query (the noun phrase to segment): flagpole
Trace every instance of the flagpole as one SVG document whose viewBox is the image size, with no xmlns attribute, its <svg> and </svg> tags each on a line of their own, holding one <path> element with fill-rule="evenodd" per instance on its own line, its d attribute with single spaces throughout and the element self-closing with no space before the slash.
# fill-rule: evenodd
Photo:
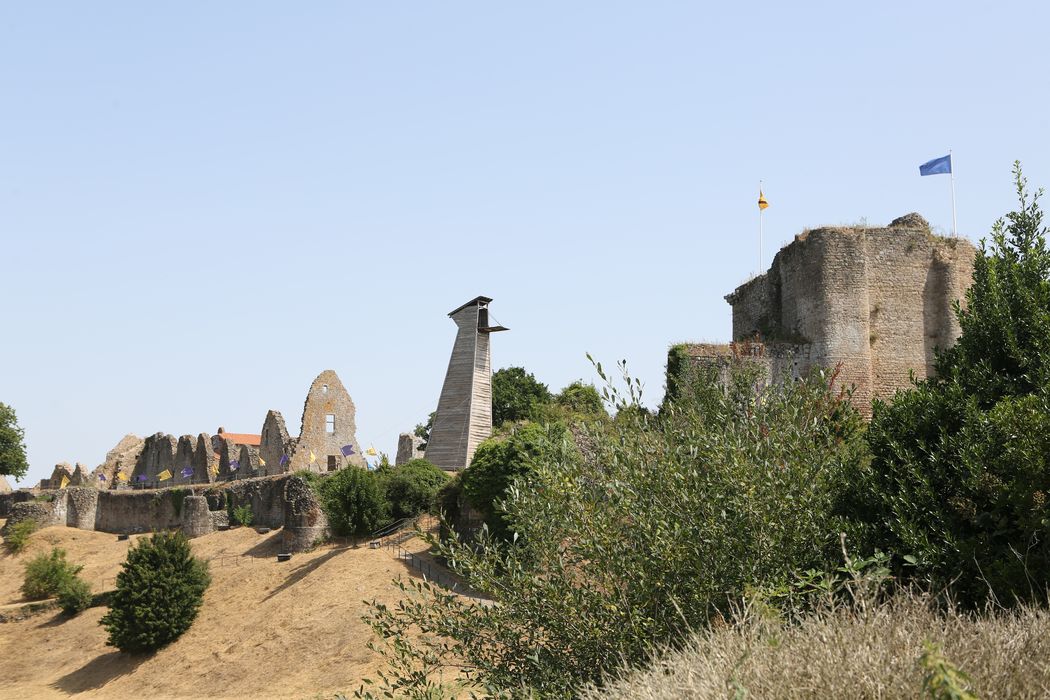
<svg viewBox="0 0 1050 700">
<path fill-rule="evenodd" d="M 760 205 L 759 210 L 760 217 L 759 228 L 758 262 L 757 274 L 762 274 L 763 250 L 763 210 Z M 762 182 L 760 179 L 760 198 L 762 191 Z"/>
<path fill-rule="evenodd" d="M 954 181 L 954 164 L 951 150 L 949 150 L 950 177 L 951 183 L 952 202 L 953 220 L 953 237 L 957 237 L 956 204 Z"/>
</svg>

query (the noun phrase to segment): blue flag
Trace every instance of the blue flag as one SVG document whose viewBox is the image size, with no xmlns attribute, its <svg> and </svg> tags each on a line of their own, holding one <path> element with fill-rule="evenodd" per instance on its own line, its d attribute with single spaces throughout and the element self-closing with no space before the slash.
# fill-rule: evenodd
<svg viewBox="0 0 1050 700">
<path fill-rule="evenodd" d="M 340 448 L 341 453 L 344 457 L 348 457 L 354 454 L 353 446 L 348 444 Z"/>
<path fill-rule="evenodd" d="M 149 478 L 145 475 L 138 475 L 137 477 L 137 481 L 142 482 L 146 482 Z"/>
<path fill-rule="evenodd" d="M 104 474 L 99 474 L 99 480 L 102 481 L 106 481 L 106 478 Z"/>
<path fill-rule="evenodd" d="M 193 474 L 193 469 L 189 467 L 185 467 L 180 473 L 182 477 L 187 478 L 191 477 Z"/>
<path fill-rule="evenodd" d="M 940 174 L 948 174 L 952 173 L 951 155 L 949 155 L 934 159 L 922 164 L 919 168 L 921 176 Z"/>
<path fill-rule="evenodd" d="M 289 459 L 287 455 L 282 454 L 281 458 L 280 456 L 279 464 L 282 466 L 288 463 Z"/>
<path fill-rule="evenodd" d="M 239 467 L 239 461 L 237 460 L 230 460 L 229 465 L 230 472 L 231 471 L 236 471 Z"/>
</svg>

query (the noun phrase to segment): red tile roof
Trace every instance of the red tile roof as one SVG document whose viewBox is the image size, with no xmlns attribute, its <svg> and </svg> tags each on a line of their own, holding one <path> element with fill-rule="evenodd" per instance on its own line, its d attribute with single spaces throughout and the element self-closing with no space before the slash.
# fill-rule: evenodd
<svg viewBox="0 0 1050 700">
<path fill-rule="evenodd" d="M 229 439 L 238 445 L 261 446 L 261 435 L 257 434 L 245 434 L 224 432 L 219 435 L 225 439 Z"/>
</svg>

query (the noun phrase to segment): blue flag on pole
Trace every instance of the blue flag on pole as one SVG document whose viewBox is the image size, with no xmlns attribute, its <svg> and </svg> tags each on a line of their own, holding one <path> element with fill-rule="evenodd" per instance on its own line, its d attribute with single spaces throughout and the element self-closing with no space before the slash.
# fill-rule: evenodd
<svg viewBox="0 0 1050 700">
<path fill-rule="evenodd" d="M 287 455 L 282 454 L 281 458 L 280 456 L 279 464 L 282 466 L 288 463 L 289 459 Z"/>
<path fill-rule="evenodd" d="M 239 467 L 239 460 L 234 459 L 236 460 L 230 460 L 229 465 L 229 470 L 231 471 L 235 471 L 240 468 Z"/>
<path fill-rule="evenodd" d="M 340 448 L 341 453 L 344 457 L 348 457 L 354 454 L 353 446 L 348 444 Z"/>
<path fill-rule="evenodd" d="M 939 174 L 948 174 L 952 173 L 951 155 L 933 159 L 919 166 L 920 176 L 925 176 Z"/>
</svg>

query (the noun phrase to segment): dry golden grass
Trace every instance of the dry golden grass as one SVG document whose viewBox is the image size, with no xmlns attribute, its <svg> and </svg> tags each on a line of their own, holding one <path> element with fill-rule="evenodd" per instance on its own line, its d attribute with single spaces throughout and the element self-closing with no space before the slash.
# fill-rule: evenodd
<svg viewBox="0 0 1050 700">
<path fill-rule="evenodd" d="M 647 668 L 603 689 L 586 692 L 584 698 L 621 698 L 625 700 L 698 698 L 917 698 L 922 694 L 924 670 L 918 665 L 926 640 L 939 645 L 945 657 L 972 679 L 972 689 L 982 698 L 1050 698 L 1050 612 L 1041 608 L 972 616 L 956 612 L 937 612 L 927 597 L 900 592 L 887 603 L 867 610 L 845 609 L 815 613 L 790 626 L 762 620 L 757 614 L 745 614 L 734 624 L 698 634 L 684 650 L 666 655 Z"/>
<path fill-rule="evenodd" d="M 366 646 L 373 632 L 360 618 L 366 609 L 363 600 L 375 598 L 390 605 L 399 599 L 390 579 L 412 573 L 387 551 L 326 546 L 279 564 L 275 560 L 280 532 L 261 535 L 245 527 L 191 540 L 195 554 L 211 560 L 212 582 L 193 627 L 175 642 L 151 655 L 125 655 L 105 645 L 106 631 L 97 622 L 107 609 L 94 607 L 71 619 L 54 610 L 17 622 L 0 623 L 0 698 L 197 698 L 331 698 L 336 691 L 353 692 L 364 677 L 372 677 L 384 662 Z M 24 561 L 55 546 L 67 549 L 69 561 L 85 565 L 82 574 L 95 591 L 112 587 L 130 544 L 114 535 L 62 527 L 48 527 L 33 534 L 26 552 L 16 555 L 0 553 L 0 607 L 19 603 Z M 427 546 L 415 538 L 402 546 L 414 552 Z"/>
</svg>

